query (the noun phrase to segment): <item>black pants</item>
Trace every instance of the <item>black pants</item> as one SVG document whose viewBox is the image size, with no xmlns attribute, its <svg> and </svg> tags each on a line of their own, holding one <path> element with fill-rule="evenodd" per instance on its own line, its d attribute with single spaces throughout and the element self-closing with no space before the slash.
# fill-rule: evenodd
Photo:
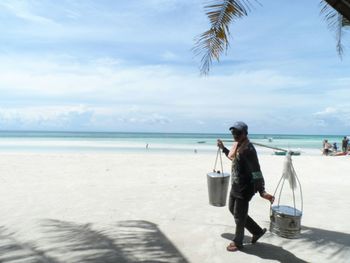
<svg viewBox="0 0 350 263">
<path fill-rule="evenodd" d="M 235 221 L 236 225 L 236 229 L 234 241 L 237 247 L 241 247 L 243 245 L 244 233 L 244 228 L 245 228 L 253 235 L 257 235 L 261 234 L 263 230 L 262 229 L 248 214 L 249 204 L 249 200 L 242 199 L 234 197 L 231 190 L 229 201 L 229 209 L 232 214 L 233 214 Z"/>
</svg>

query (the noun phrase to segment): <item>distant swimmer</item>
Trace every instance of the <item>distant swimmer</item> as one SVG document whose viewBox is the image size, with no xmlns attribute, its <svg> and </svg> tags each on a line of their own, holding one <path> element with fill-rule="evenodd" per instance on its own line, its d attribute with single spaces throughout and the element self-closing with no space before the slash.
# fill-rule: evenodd
<svg viewBox="0 0 350 263">
<path fill-rule="evenodd" d="M 146 147 L 147 150 L 149 148 L 149 144 L 147 142 Z"/>
</svg>

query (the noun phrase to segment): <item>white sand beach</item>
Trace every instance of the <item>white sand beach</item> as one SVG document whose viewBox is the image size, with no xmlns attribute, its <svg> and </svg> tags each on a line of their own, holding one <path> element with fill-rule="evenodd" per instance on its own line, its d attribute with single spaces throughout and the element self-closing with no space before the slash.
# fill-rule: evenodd
<svg viewBox="0 0 350 263">
<path fill-rule="evenodd" d="M 297 239 L 287 239 L 268 232 L 254 245 L 247 244 L 243 251 L 231 253 L 225 250 L 234 232 L 234 221 L 227 208 L 212 207 L 208 203 L 206 175 L 213 167 L 215 156 L 208 154 L 154 153 L 150 151 L 142 153 L 9 153 L 0 153 L 0 198 L 1 202 L 0 225 L 0 262 L 184 262 L 189 263 L 256 262 L 350 262 L 350 156 L 333 157 L 317 156 L 293 156 L 294 167 L 302 184 L 304 197 L 304 213 L 302 217 L 302 236 Z M 273 192 L 282 174 L 284 157 L 268 155 L 259 156 L 268 192 Z M 256 195 L 250 203 L 250 215 L 263 227 L 269 227 L 269 203 Z M 229 171 L 230 163 L 225 159 L 225 169 Z M 248 243 L 251 235 L 246 232 Z"/>
</svg>

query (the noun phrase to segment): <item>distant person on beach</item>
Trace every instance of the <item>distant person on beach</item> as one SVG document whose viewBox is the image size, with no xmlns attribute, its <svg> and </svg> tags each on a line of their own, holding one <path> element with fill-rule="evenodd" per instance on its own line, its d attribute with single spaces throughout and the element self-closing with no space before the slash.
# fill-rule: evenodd
<svg viewBox="0 0 350 263">
<path fill-rule="evenodd" d="M 333 144 L 333 148 L 334 152 L 337 152 L 338 149 L 337 144 L 335 141 Z"/>
<path fill-rule="evenodd" d="M 332 146 L 328 141 L 326 138 L 323 143 L 323 155 L 329 155 L 329 154 L 331 151 Z"/>
<path fill-rule="evenodd" d="M 273 203 L 274 197 L 265 191 L 263 174 L 262 176 L 256 151 L 253 145 L 248 138 L 248 126 L 243 122 L 237 122 L 228 130 L 230 130 L 235 141 L 230 151 L 228 150 L 220 139 L 217 140 L 217 145 L 232 162 L 231 177 L 231 181 L 232 185 L 229 198 L 229 211 L 233 214 L 236 224 L 235 237 L 233 241 L 227 246 L 227 250 L 233 252 L 243 248 L 244 228 L 246 228 L 252 235 L 251 243 L 255 243 L 266 233 L 266 228 L 262 229 L 248 214 L 249 202 L 257 191 L 261 197 Z"/>
<path fill-rule="evenodd" d="M 345 135 L 342 141 L 342 150 L 343 152 L 347 152 L 348 150 L 348 144 L 349 140 Z"/>
</svg>

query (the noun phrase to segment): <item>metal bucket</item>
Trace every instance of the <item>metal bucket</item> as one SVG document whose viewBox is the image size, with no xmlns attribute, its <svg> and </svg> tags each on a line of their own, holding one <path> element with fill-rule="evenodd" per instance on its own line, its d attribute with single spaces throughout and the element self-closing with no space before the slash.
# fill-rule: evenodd
<svg viewBox="0 0 350 263">
<path fill-rule="evenodd" d="M 227 194 L 228 190 L 230 175 L 231 174 L 225 173 L 212 172 L 207 174 L 208 191 L 209 197 L 209 201 L 210 205 L 221 207 L 226 205 Z"/>
<path fill-rule="evenodd" d="M 300 236 L 301 224 L 301 220 L 302 212 L 295 208 L 288 206 L 281 205 L 279 206 L 271 206 L 270 225 L 270 231 L 282 237 L 289 238 L 297 238 Z"/>
</svg>

